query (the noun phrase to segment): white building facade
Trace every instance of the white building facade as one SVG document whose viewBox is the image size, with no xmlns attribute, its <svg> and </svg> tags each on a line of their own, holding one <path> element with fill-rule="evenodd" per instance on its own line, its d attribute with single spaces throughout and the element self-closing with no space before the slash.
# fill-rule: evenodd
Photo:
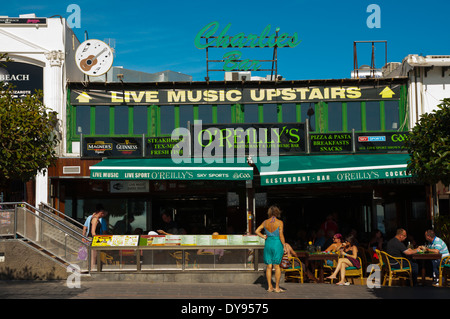
<svg viewBox="0 0 450 319">
<path fill-rule="evenodd" d="M 61 137 L 61 142 L 57 152 L 58 156 L 64 156 L 66 148 L 65 142 L 66 112 L 66 104 L 67 94 L 66 85 L 67 81 L 83 81 L 83 75 L 76 66 L 74 57 L 76 49 L 80 43 L 73 31 L 68 25 L 66 20 L 62 18 L 37 18 L 33 15 L 25 15 L 18 18 L 0 17 L 0 53 L 7 53 L 14 63 L 19 64 L 24 68 L 28 65 L 32 68 L 37 66 L 42 69 L 42 86 L 36 89 L 43 89 L 43 100 L 46 107 L 58 114 Z M 48 177 L 44 174 L 38 174 L 35 182 L 34 199 L 26 198 L 30 202 L 34 201 L 36 205 L 41 202 L 48 203 Z M 8 79 L 20 79 L 16 76 L 8 75 Z M 10 81 L 15 85 L 15 81 Z"/>
<path fill-rule="evenodd" d="M 410 128 L 413 128 L 423 114 L 435 111 L 444 98 L 450 98 L 450 55 L 429 55 L 425 56 L 415 55 L 408 55 L 402 63 L 401 75 L 408 76 L 408 99 Z M 437 200 L 434 204 L 434 209 L 435 213 L 448 213 L 450 210 L 450 186 L 439 183 L 436 187 Z"/>
</svg>

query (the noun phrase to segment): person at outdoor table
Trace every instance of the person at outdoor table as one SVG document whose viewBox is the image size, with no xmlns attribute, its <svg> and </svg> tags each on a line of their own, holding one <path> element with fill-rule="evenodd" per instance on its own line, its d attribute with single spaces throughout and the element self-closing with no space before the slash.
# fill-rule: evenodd
<svg viewBox="0 0 450 319">
<path fill-rule="evenodd" d="M 407 231 L 401 228 L 397 230 L 395 237 L 388 241 L 386 248 L 386 253 L 393 257 L 400 258 L 406 258 L 410 261 L 411 267 L 413 284 L 417 286 L 418 268 L 418 264 L 409 258 L 407 257 L 420 251 L 420 249 L 407 248 L 403 242 L 407 237 Z M 406 267 L 409 265 L 400 265 L 396 260 L 392 260 L 390 265 L 394 268 Z"/>
<path fill-rule="evenodd" d="M 441 238 L 437 237 L 434 231 L 430 229 L 425 232 L 425 238 L 429 244 L 426 246 L 420 246 L 419 249 L 425 252 L 438 253 L 442 255 L 441 258 L 443 258 L 449 255 L 449 251 L 447 246 L 445 242 Z M 439 269 L 440 259 L 431 260 L 433 271 L 433 284 L 438 286 L 439 282 Z"/>
<path fill-rule="evenodd" d="M 279 220 L 281 213 L 280 209 L 276 206 L 271 206 L 268 210 L 268 218 L 256 229 L 255 233 L 261 238 L 265 239 L 265 244 L 263 256 L 264 256 L 264 262 L 267 266 L 266 271 L 266 275 L 268 283 L 268 292 L 283 292 L 279 285 L 281 277 L 281 270 L 280 266 L 283 255 L 286 248 L 286 244 L 283 231 L 284 227 L 283 221 Z M 275 268 L 275 289 L 273 288 L 272 279 L 272 269 Z M 265 231 L 265 236 L 260 232 L 264 229 Z"/>
<path fill-rule="evenodd" d="M 336 275 L 340 272 L 340 280 L 335 284 L 340 285 L 348 285 L 351 283 L 345 282 L 345 272 L 347 267 L 351 267 L 353 266 L 359 268 L 361 267 L 359 260 L 357 258 L 358 250 L 355 244 L 355 240 L 353 236 L 349 235 L 345 240 L 343 244 L 339 249 L 339 253 L 341 257 L 338 259 L 338 263 L 335 270 L 332 275 L 326 278 L 329 279 L 337 279 Z"/>
<path fill-rule="evenodd" d="M 333 243 L 327 247 L 324 251 L 325 252 L 336 252 L 342 247 L 343 243 L 343 236 L 339 233 L 337 234 L 335 234 L 332 239 L 333 241 Z M 333 260 L 327 260 L 325 261 L 328 266 L 333 266 Z"/>
<path fill-rule="evenodd" d="M 339 233 L 337 234 L 335 234 L 332 239 L 333 239 L 333 243 L 327 247 L 324 251 L 327 252 L 335 252 L 339 250 L 339 249 L 343 244 L 343 236 Z"/>
<path fill-rule="evenodd" d="M 220 260 L 223 258 L 225 251 L 222 249 L 199 249 L 196 253 L 201 255 L 204 254 L 209 254 L 213 255 L 218 256 L 218 260 Z M 213 232 L 212 235 L 215 236 L 219 235 L 219 233 L 217 232 Z"/>
<path fill-rule="evenodd" d="M 378 229 L 377 229 L 373 231 L 372 237 L 369 242 L 368 247 L 368 249 L 372 249 L 373 253 L 373 256 L 370 256 L 374 259 L 378 259 L 378 257 L 375 251 L 377 249 L 381 251 L 383 248 L 383 236 L 382 232 Z"/>
</svg>

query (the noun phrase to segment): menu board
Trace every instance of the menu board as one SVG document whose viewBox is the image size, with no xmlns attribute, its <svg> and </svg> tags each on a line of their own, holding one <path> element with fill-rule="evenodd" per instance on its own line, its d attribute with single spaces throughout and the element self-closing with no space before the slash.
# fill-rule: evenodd
<svg viewBox="0 0 450 319">
<path fill-rule="evenodd" d="M 166 246 L 171 245 L 180 245 L 181 243 L 181 235 L 166 235 L 165 242 L 165 244 Z"/>
<path fill-rule="evenodd" d="M 212 245 L 227 245 L 228 241 L 227 240 L 227 235 L 212 235 Z"/>
<path fill-rule="evenodd" d="M 244 245 L 259 245 L 264 244 L 264 239 L 256 235 L 247 235 L 245 236 L 244 237 Z"/>
<path fill-rule="evenodd" d="M 165 240 L 165 236 L 163 235 L 141 235 L 140 238 L 139 242 L 139 246 L 151 246 L 158 243 L 158 238 L 161 238 Z"/>
<path fill-rule="evenodd" d="M 195 235 L 183 235 L 181 238 L 181 245 L 186 246 L 195 246 L 197 243 L 197 236 Z"/>
<path fill-rule="evenodd" d="M 127 246 L 137 246 L 139 242 L 139 235 L 98 235 L 93 237 L 92 246 L 116 247 Z"/>
<path fill-rule="evenodd" d="M 228 245 L 243 245 L 244 243 L 243 239 L 243 235 L 228 235 Z"/>
<path fill-rule="evenodd" d="M 93 237 L 92 244 L 90 245 L 95 246 L 111 246 L 112 240 L 113 235 L 98 235 Z"/>
<path fill-rule="evenodd" d="M 264 245 L 264 240 L 256 235 L 141 235 L 98 235 L 93 237 L 92 246 L 101 247 L 118 247 L 143 246 L 220 246 L 259 245 Z"/>
<path fill-rule="evenodd" d="M 164 246 L 165 244 L 166 236 L 152 236 L 153 238 L 152 244 L 150 245 L 155 246 Z"/>
<path fill-rule="evenodd" d="M 210 235 L 197 235 L 197 245 L 201 246 L 205 246 L 212 245 L 212 236 Z"/>
</svg>

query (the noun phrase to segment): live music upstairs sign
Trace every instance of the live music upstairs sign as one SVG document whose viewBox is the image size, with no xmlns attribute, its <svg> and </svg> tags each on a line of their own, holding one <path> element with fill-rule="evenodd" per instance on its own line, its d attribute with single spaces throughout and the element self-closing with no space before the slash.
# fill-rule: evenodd
<svg viewBox="0 0 450 319">
<path fill-rule="evenodd" d="M 71 105 L 121 105 L 125 103 L 129 105 L 166 105 L 219 104 L 252 104 L 275 103 L 327 102 L 369 101 L 392 100 L 399 100 L 401 85 L 383 85 L 379 86 L 365 85 L 321 86 L 315 86 L 274 88 L 249 88 L 243 87 L 223 88 L 209 88 L 205 87 L 196 89 L 136 89 L 112 90 L 73 89 L 70 98 Z"/>
</svg>

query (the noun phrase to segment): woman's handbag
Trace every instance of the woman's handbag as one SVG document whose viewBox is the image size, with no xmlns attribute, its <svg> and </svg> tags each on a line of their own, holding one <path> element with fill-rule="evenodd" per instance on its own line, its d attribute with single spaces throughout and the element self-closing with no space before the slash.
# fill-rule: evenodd
<svg viewBox="0 0 450 319">
<path fill-rule="evenodd" d="M 291 266 L 289 259 L 287 255 L 284 255 L 282 258 L 280 266 L 281 268 L 286 269 L 290 268 Z"/>
</svg>

